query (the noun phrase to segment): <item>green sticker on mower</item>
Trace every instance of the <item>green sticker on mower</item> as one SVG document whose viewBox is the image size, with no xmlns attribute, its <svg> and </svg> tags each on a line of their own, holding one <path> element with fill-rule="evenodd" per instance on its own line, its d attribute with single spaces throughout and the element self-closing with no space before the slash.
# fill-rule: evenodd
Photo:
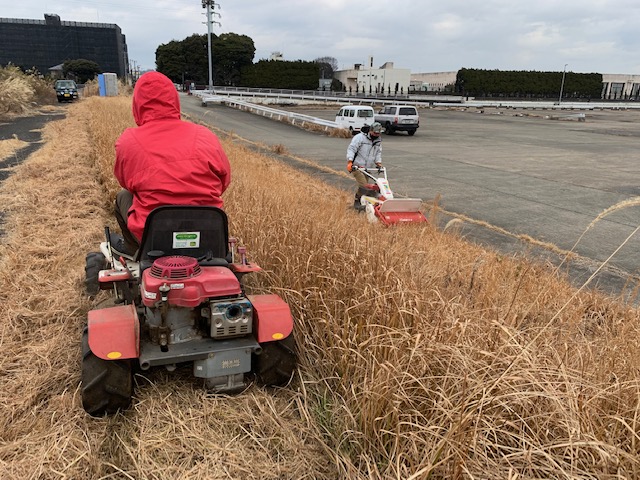
<svg viewBox="0 0 640 480">
<path fill-rule="evenodd" d="M 173 243 L 172 248 L 176 249 L 193 248 L 199 248 L 200 244 L 200 232 L 173 232 Z"/>
</svg>

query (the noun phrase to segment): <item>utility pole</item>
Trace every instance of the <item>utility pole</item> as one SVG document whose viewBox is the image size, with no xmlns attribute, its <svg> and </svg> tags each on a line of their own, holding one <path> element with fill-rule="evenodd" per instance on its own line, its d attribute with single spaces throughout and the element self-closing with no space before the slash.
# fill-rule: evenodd
<svg viewBox="0 0 640 480">
<path fill-rule="evenodd" d="M 566 67 L 567 69 L 568 64 L 565 64 L 563 73 L 562 78 L 560 93 L 558 105 L 560 105 L 561 101 L 562 101 L 562 97 L 564 85 L 566 72 Z"/>
<path fill-rule="evenodd" d="M 222 26 L 219 22 L 211 20 L 214 15 L 220 17 L 222 16 L 214 11 L 216 7 L 220 8 L 220 4 L 216 4 L 214 0 L 202 0 L 202 7 L 206 9 L 207 20 L 208 40 L 208 59 L 209 77 L 208 88 L 210 92 L 213 92 L 213 77 L 212 54 L 211 44 L 212 24 L 217 24 L 218 26 Z"/>
</svg>

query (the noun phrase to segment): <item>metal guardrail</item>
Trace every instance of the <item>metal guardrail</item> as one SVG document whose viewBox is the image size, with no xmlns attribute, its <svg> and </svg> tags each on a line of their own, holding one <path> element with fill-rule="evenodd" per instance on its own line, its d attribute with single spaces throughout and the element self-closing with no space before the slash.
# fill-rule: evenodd
<svg viewBox="0 0 640 480">
<path fill-rule="evenodd" d="M 437 100 L 459 103 L 461 97 L 447 96 L 443 95 L 437 96 L 425 97 L 419 100 L 412 96 L 407 95 L 389 96 L 383 94 L 364 96 L 355 96 L 337 92 L 283 90 L 269 89 L 252 89 L 236 87 L 215 87 L 213 94 L 207 90 L 194 90 L 193 94 L 205 97 L 209 95 L 218 97 L 247 98 L 266 100 L 278 104 L 282 104 L 288 101 L 292 103 L 303 102 L 311 102 L 316 104 L 359 105 L 379 106 L 400 104 L 418 107 L 427 107 Z"/>
<path fill-rule="evenodd" d="M 196 90 L 191 93 L 201 98 L 203 105 L 210 103 L 221 103 L 280 121 L 284 120 L 294 125 L 313 124 L 325 130 L 344 128 L 338 126 L 335 122 L 298 113 L 281 110 L 243 100 L 244 97 L 268 99 L 283 104 L 285 100 L 308 101 L 315 103 L 324 103 L 360 105 L 364 104 L 375 105 L 396 104 L 400 103 L 420 107 L 426 107 L 425 102 L 420 102 L 397 99 L 363 98 L 328 95 L 324 92 L 271 91 L 228 88 L 216 89 L 213 93 L 208 90 Z M 615 110 L 640 109 L 640 103 L 573 102 L 555 103 L 557 102 L 519 101 L 510 102 L 467 100 L 461 99 L 459 103 L 445 102 L 429 102 L 429 105 L 436 107 L 489 108 L 548 110 L 564 112 L 574 110 L 582 111 L 587 110 Z M 584 121 L 584 112 L 573 115 L 565 115 L 565 117 Z"/>
<path fill-rule="evenodd" d="M 413 95 L 384 96 L 380 94 L 373 96 L 354 96 L 339 92 L 332 92 L 272 89 L 253 89 L 237 87 L 216 87 L 214 94 L 219 97 L 247 98 L 261 99 L 275 103 L 284 103 L 289 100 L 293 103 L 304 101 L 318 103 L 344 105 L 342 104 L 381 106 L 401 103 L 424 108 L 432 106 L 439 107 L 448 107 L 457 106 L 471 108 L 490 108 L 535 109 L 558 110 L 615 110 L 640 109 L 640 102 L 580 102 L 522 101 L 508 101 L 468 99 L 458 96 L 443 95 L 421 96 L 419 100 Z M 211 93 L 206 90 L 197 90 L 194 94 L 207 95 Z"/>
<path fill-rule="evenodd" d="M 280 121 L 284 120 L 293 125 L 299 125 L 303 127 L 307 124 L 313 124 L 326 130 L 344 128 L 338 126 L 336 122 L 298 113 L 280 110 L 262 105 L 252 103 L 232 97 L 226 97 L 219 95 L 212 95 L 207 91 L 197 91 L 193 93 L 200 97 L 204 105 L 211 103 L 223 103 L 227 105 Z"/>
<path fill-rule="evenodd" d="M 526 109 L 559 110 L 563 111 L 568 110 L 617 110 L 640 109 L 640 103 L 630 102 L 618 102 L 614 103 L 600 102 L 565 102 L 559 103 L 555 102 L 533 101 L 493 101 L 471 100 L 466 100 L 458 104 L 444 103 L 433 102 L 433 106 L 442 107 L 448 107 L 455 106 L 471 108 L 487 108 Z"/>
<path fill-rule="evenodd" d="M 354 98 L 347 98 L 340 96 L 317 95 L 306 93 L 293 93 L 264 91 L 222 90 L 216 89 L 214 95 L 219 97 L 236 98 L 270 99 L 275 103 L 284 103 L 288 100 L 295 101 L 311 101 L 315 103 L 334 104 L 349 104 L 362 105 L 360 104 L 370 105 L 377 103 L 376 99 L 362 98 L 352 97 Z M 196 91 L 193 93 L 204 97 L 211 93 L 207 90 Z"/>
</svg>

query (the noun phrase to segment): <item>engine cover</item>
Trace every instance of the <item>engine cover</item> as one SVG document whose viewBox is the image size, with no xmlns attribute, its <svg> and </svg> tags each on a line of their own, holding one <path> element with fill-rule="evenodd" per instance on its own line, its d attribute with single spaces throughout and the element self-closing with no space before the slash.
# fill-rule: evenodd
<svg viewBox="0 0 640 480">
<path fill-rule="evenodd" d="M 240 284 L 234 273 L 229 268 L 216 266 L 200 267 L 195 258 L 179 256 L 169 256 L 156 259 L 152 267 L 147 269 L 143 272 L 141 286 L 141 293 L 143 304 L 148 307 L 152 307 L 162 300 L 161 287 L 168 288 L 168 304 L 183 307 L 196 307 L 205 301 L 211 298 L 235 296 L 242 293 Z"/>
</svg>

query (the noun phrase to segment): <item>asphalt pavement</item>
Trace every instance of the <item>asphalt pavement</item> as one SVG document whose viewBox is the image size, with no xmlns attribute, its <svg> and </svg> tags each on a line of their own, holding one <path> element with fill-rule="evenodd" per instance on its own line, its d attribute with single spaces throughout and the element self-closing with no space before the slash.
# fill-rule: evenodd
<svg viewBox="0 0 640 480">
<path fill-rule="evenodd" d="M 16 138 L 27 143 L 25 146 L 6 159 L 0 159 L 0 181 L 4 180 L 10 173 L 9 168 L 18 165 L 41 146 L 41 128 L 48 122 L 52 120 L 62 119 L 64 116 L 64 110 L 37 114 L 23 117 L 17 117 L 8 121 L 0 122 L 0 141 Z"/>
<path fill-rule="evenodd" d="M 11 168 L 21 163 L 41 146 L 41 128 L 50 121 L 64 118 L 64 111 L 60 110 L 46 113 L 41 112 L 34 115 L 23 117 L 18 117 L 13 119 L 0 122 L 0 141 L 16 138 L 27 143 L 26 145 L 7 158 L 0 160 L 0 182 L 4 181 L 11 173 Z M 4 236 L 3 222 L 4 224 L 4 212 L 0 206 L 0 237 Z"/>
<path fill-rule="evenodd" d="M 383 137 L 383 157 L 395 192 L 429 201 L 440 195 L 440 206 L 452 215 L 467 217 L 460 232 L 469 239 L 509 254 L 523 252 L 556 264 L 564 258 L 557 251 L 569 251 L 600 213 L 619 202 L 633 199 L 640 194 L 640 162 L 637 154 L 640 143 L 640 111 L 587 111 L 582 122 L 568 112 L 564 115 L 544 110 L 432 108 L 420 110 L 421 127 L 413 138 L 402 133 Z M 616 249 L 620 249 L 590 284 L 612 293 L 629 291 L 629 283 L 637 280 L 640 268 L 640 237 L 633 233 L 640 222 L 640 206 L 618 209 L 589 228 L 574 250 L 581 257 L 565 267 L 576 285 L 581 285 Z M 202 106 L 199 98 L 183 95 L 181 99 L 184 113 L 224 131 L 232 132 L 252 142 L 269 146 L 281 144 L 292 154 L 338 170 L 345 169 L 345 154 L 349 139 L 329 137 L 220 105 Z M 289 106 L 278 107 L 332 120 L 339 107 Z M 319 172 L 310 172 L 324 177 L 333 184 L 352 191 L 354 182 Z M 298 162 L 288 162 L 300 168 L 313 169 Z M 443 215 L 443 223 L 451 216 Z"/>
</svg>

